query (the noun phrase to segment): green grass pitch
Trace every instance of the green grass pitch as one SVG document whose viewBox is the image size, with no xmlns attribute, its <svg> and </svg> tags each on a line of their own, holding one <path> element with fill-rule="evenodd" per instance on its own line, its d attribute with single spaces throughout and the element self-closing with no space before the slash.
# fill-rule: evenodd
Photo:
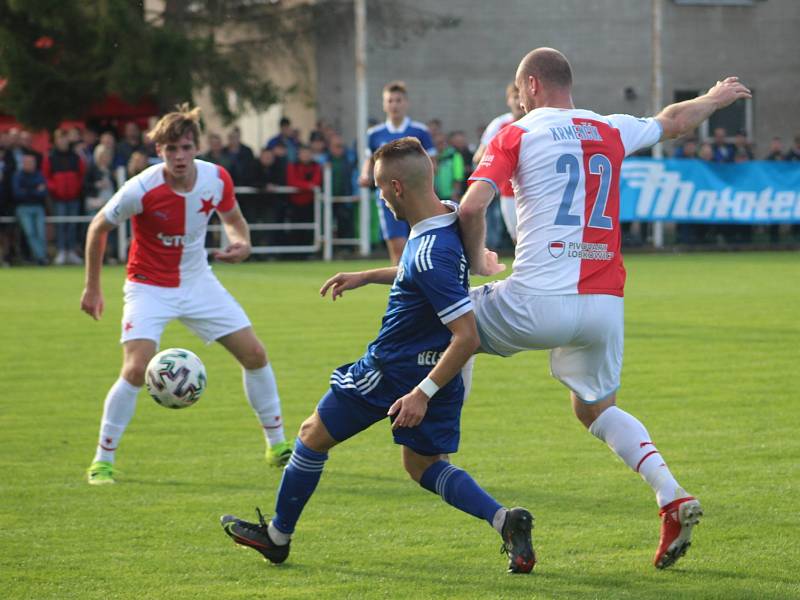
<svg viewBox="0 0 800 600">
<path fill-rule="evenodd" d="M 463 412 L 461 451 L 452 458 L 504 504 L 528 506 L 537 518 L 534 540 L 540 562 L 532 576 L 507 576 L 498 536 L 484 523 L 451 508 L 406 478 L 387 426 L 382 423 L 333 451 L 318 489 L 299 524 L 289 562 L 279 567 L 265 564 L 255 552 L 236 547 L 220 530 L 218 515 L 228 512 L 254 519 L 256 504 L 270 515 L 280 474 L 263 463 L 263 436 L 242 394 L 240 370 L 220 346 L 205 346 L 177 322 L 167 328 L 161 347 L 185 346 L 199 353 L 208 368 L 209 388 L 197 406 L 181 411 L 164 410 L 142 391 L 134 419 L 120 446 L 118 485 L 101 488 L 86 485 L 84 471 L 93 455 L 103 397 L 118 373 L 122 268 L 105 269 L 106 316 L 97 324 L 78 311 L 83 275 L 78 267 L 0 270 L 0 597 L 41 599 L 176 598 L 401 598 L 800 598 L 800 397 L 800 257 L 793 253 L 704 255 L 634 255 L 627 257 L 626 345 L 620 405 L 643 420 L 680 482 L 703 501 L 706 513 L 689 554 L 672 569 L 660 573 L 650 566 L 658 535 L 657 507 L 648 487 L 572 417 L 566 390 L 549 376 L 546 353 L 529 353 L 506 359 L 483 356 L 477 362 L 473 392 Z M 270 262 L 215 268 L 221 280 L 242 303 L 267 346 L 278 378 L 290 436 L 326 390 L 330 370 L 357 358 L 377 332 L 388 289 L 379 286 L 347 293 L 335 304 L 317 297 L 321 282 L 334 271 L 367 268 L 379 263 Z"/>
</svg>

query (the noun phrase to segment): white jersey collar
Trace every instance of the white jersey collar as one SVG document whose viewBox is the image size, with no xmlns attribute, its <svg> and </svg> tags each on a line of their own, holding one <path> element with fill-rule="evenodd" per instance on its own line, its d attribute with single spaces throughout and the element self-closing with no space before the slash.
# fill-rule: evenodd
<svg viewBox="0 0 800 600">
<path fill-rule="evenodd" d="M 400 133 L 406 130 L 410 124 L 411 120 L 410 117 L 406 116 L 400 126 L 396 128 L 393 125 L 390 119 L 387 118 L 385 122 L 386 127 L 388 132 L 393 134 Z"/>
<path fill-rule="evenodd" d="M 409 239 L 413 239 L 426 233 L 431 230 L 448 226 L 456 222 L 458 215 L 458 204 L 448 200 L 442 200 L 442 204 L 446 205 L 452 211 L 447 214 L 439 215 L 422 220 L 413 226 L 410 231 Z"/>
</svg>

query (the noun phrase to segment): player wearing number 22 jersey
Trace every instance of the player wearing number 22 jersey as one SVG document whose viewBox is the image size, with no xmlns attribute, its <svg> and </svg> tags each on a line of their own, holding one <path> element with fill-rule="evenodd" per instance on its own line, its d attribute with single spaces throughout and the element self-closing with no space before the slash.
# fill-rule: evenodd
<svg viewBox="0 0 800 600">
<path fill-rule="evenodd" d="M 517 203 L 518 239 L 512 275 L 505 280 L 475 289 L 471 293 L 483 351 L 506 356 L 525 350 L 550 349 L 551 373 L 570 389 L 573 409 L 579 420 L 649 484 L 655 493 L 662 520 L 661 539 L 653 562 L 658 569 L 670 566 L 685 553 L 690 544 L 692 529 L 702 514 L 700 504 L 679 485 L 641 422 L 615 405 L 623 354 L 623 300 L 625 273 L 621 253 L 619 178 L 623 159 L 631 153 L 658 142 L 662 137 L 674 138 L 686 134 L 719 109 L 751 94 L 735 77 L 726 78 L 697 99 L 670 105 L 655 117 L 642 119 L 626 115 L 603 116 L 588 110 L 575 109 L 572 97 L 572 72 L 567 58 L 553 48 L 540 48 L 528 53 L 519 64 L 515 80 L 526 115 L 501 131 L 490 143 L 461 202 L 460 223 L 465 249 L 476 273 L 493 274 L 499 271 L 483 243 L 485 209 L 504 181 L 511 178 Z"/>
<path fill-rule="evenodd" d="M 625 115 L 602 116 L 587 110 L 543 108 L 531 112 L 515 123 L 506 127 L 493 139 L 471 179 L 485 180 L 500 188 L 508 178 L 512 179 L 517 204 L 519 236 L 512 276 L 516 287 L 529 293 L 545 295 L 568 294 L 600 294 L 623 295 L 625 272 L 620 251 L 619 196 L 619 175 L 623 158 L 642 148 L 651 146 L 660 139 L 662 130 L 655 118 L 640 119 Z"/>
</svg>

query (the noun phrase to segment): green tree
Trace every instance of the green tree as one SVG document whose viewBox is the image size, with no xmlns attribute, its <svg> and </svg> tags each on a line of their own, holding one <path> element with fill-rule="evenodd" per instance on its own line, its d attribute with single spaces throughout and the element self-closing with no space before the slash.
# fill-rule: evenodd
<svg viewBox="0 0 800 600">
<path fill-rule="evenodd" d="M 31 128 L 52 128 L 65 118 L 82 118 L 93 104 L 114 93 L 133 103 L 148 95 L 165 111 L 192 98 L 195 91 L 208 89 L 215 109 L 224 121 L 230 122 L 247 109 L 265 110 L 287 93 L 306 94 L 313 86 L 305 78 L 309 61 L 315 58 L 305 42 L 321 35 L 352 35 L 353 3 L 346 0 L 315 0 L 287 3 L 277 0 L 165 0 L 158 11 L 145 11 L 143 0 L 0 0 L 0 78 L 7 81 L 0 93 L 0 109 Z M 420 36 L 431 30 L 453 27 L 460 22 L 456 19 L 397 1 L 369 3 L 370 25 L 381 32 L 376 38 L 380 44 L 402 45 L 409 35 Z M 263 67 L 264 61 L 284 61 L 298 75 L 296 84 L 282 91 L 270 80 Z"/>
<path fill-rule="evenodd" d="M 10 114 L 26 125 L 35 128 L 53 128 L 63 119 L 83 117 L 92 104 L 114 93 L 133 103 L 145 96 L 154 97 L 162 109 L 168 109 L 178 102 L 191 99 L 194 91 L 209 87 L 215 108 L 225 120 L 231 121 L 248 105 L 263 110 L 278 99 L 279 91 L 273 83 L 256 69 L 248 53 L 233 52 L 231 47 L 216 43 L 213 32 L 192 27 L 194 20 L 181 21 L 179 13 L 145 16 L 142 3 L 125 0 L 0 0 L 0 78 L 8 80 L 0 95 L 0 110 Z M 219 3 L 166 2 L 167 10 L 174 4 L 187 6 Z"/>
</svg>

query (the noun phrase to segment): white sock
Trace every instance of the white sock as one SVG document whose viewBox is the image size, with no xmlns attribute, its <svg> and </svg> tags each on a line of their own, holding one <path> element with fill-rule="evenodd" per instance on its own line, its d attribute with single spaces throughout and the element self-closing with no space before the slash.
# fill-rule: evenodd
<svg viewBox="0 0 800 600">
<path fill-rule="evenodd" d="M 651 441 L 650 436 L 643 424 L 634 417 L 614 405 L 604 411 L 592 424 L 589 430 L 592 434 L 606 443 L 630 468 L 639 473 L 655 492 L 658 504 L 662 507 L 678 498 L 686 496 L 685 492 L 674 478 L 655 445 Z"/>
<path fill-rule="evenodd" d="M 464 386 L 464 404 L 468 398 L 471 391 L 472 382 L 474 366 L 476 357 L 474 354 L 464 365 L 461 372 Z"/>
<path fill-rule="evenodd" d="M 259 419 L 269 446 L 285 441 L 280 402 L 275 379 L 271 364 L 267 365 L 259 369 L 243 369 L 244 388 L 248 401 Z"/>
<path fill-rule="evenodd" d="M 280 546 L 285 545 L 289 543 L 291 539 L 291 534 L 286 534 L 278 530 L 272 523 L 271 520 L 268 525 L 268 533 L 269 537 L 275 544 Z"/>
<path fill-rule="evenodd" d="M 132 385 L 120 376 L 110 389 L 105 399 L 98 444 L 94 461 L 114 462 L 116 450 L 121 438 L 135 411 L 137 394 L 141 388 Z"/>
<path fill-rule="evenodd" d="M 508 508 L 502 507 L 498 509 L 493 518 L 492 526 L 496 530 L 502 535 L 502 531 L 508 511 Z"/>
</svg>

